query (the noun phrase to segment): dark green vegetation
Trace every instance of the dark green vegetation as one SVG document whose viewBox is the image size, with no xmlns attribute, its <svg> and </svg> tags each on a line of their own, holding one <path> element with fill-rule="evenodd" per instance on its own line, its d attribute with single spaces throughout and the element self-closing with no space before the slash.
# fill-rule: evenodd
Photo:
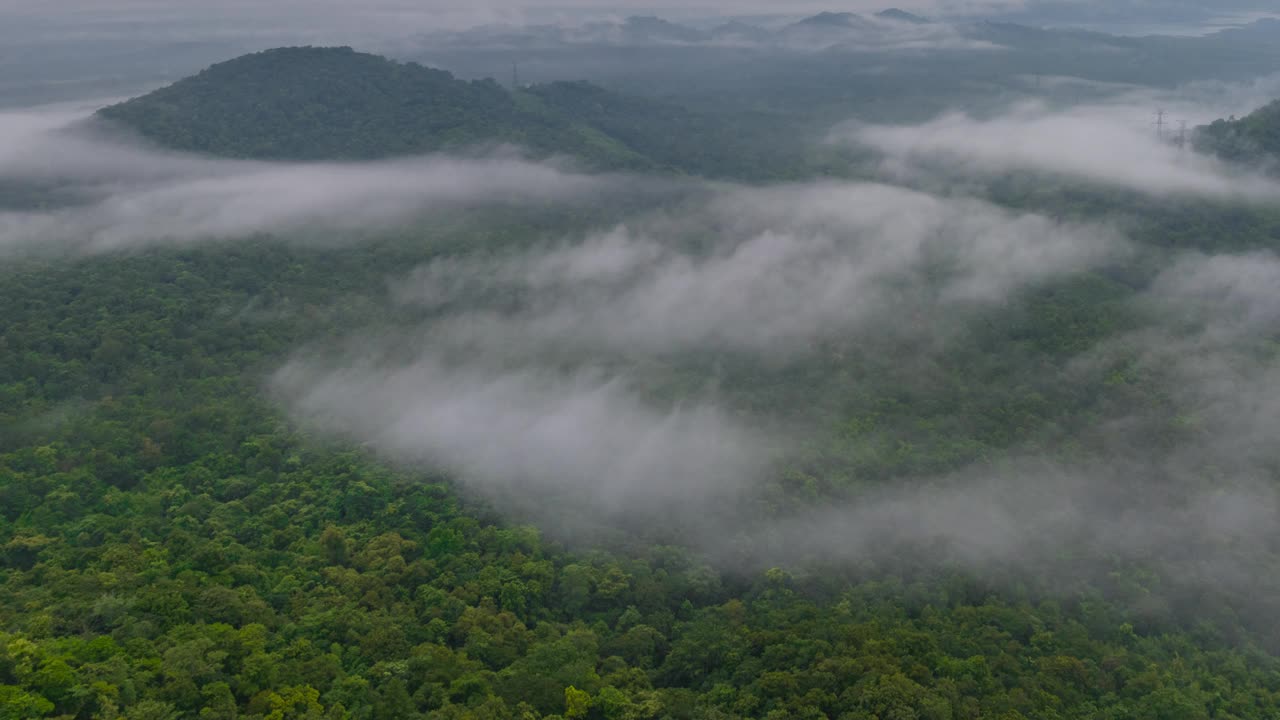
<svg viewBox="0 0 1280 720">
<path fill-rule="evenodd" d="M 787 717 L 906 718 L 1267 718 L 1280 701 L 1280 668 L 1274 658 L 1207 627 L 1191 635 L 1180 616 L 1134 611 L 1089 589 L 1064 598 L 901 565 L 875 580 L 722 575 L 678 548 L 660 547 L 608 553 L 570 552 L 459 497 L 446 480 L 393 471 L 346 450 L 321 448 L 297 436 L 260 397 L 260 374 L 296 344 L 376 317 L 376 288 L 384 272 L 421 257 L 420 243 L 388 240 L 348 251 L 309 252 L 261 241 L 192 252 L 157 251 L 66 266 L 22 263 L 5 269 L 0 451 L 0 625 L 0 717 L 262 718 L 563 717 L 620 718 Z M 890 476 L 966 462 L 973 448 L 990 453 L 1062 415 L 1029 387 L 948 410 L 944 427 L 889 383 L 853 407 L 878 407 L 880 422 L 932 429 L 865 468 Z M 1087 278 L 1080 286 L 1030 298 L 1014 331 L 1047 359 L 1105 331 L 1112 291 Z M 986 354 L 956 358 L 955 384 L 1010 379 L 995 360 L 1010 348 L 998 333 Z M 804 378 L 778 379 L 762 393 L 804 394 Z M 474 241 L 503 242 L 503 232 L 471 228 Z M 526 224 L 514 236 L 539 232 Z"/>
<path fill-rule="evenodd" d="M 441 254 L 574 233 L 602 220 L 549 212 L 439 221 L 352 247 L 314 250 L 264 237 L 202 249 L 148 251 L 74 261 L 7 260 L 0 272 L 0 638 L 0 719 L 347 718 L 710 718 L 1262 720 L 1280 708 L 1277 632 L 1249 614 L 1251 600 L 1214 587 L 1172 603 L 1161 594 L 1180 579 L 1119 562 L 1063 590 L 1052 565 L 1008 579 L 906 558 L 878 567 L 724 572 L 680 545 L 628 545 L 593 551 L 565 546 L 461 493 L 450 478 L 386 466 L 351 447 L 324 445 L 289 424 L 263 392 L 264 377 L 297 348 L 357 329 L 413 322 L 386 307 L 386 277 Z M 1173 249 L 1231 250 L 1276 247 L 1280 220 L 1269 210 L 1117 197 L 1115 193 L 1009 182 L 990 193 L 1008 204 L 1080 218 L 1122 212 L 1145 251 L 1122 264 L 1025 292 L 980 317 L 950 353 L 919 368 L 875 347 L 779 367 L 703 357 L 653 373 L 656 392 L 697 384 L 705 365 L 721 365 L 734 405 L 785 425 L 796 407 L 821 422 L 811 441 L 771 483 L 766 515 L 849 491 L 854 484 L 885 484 L 1001 460 L 1029 445 L 1085 454 L 1103 421 L 1139 414 L 1162 443 L 1182 439 L 1157 379 L 1121 366 L 1081 374 L 1070 360 L 1134 325 L 1128 305 Z M 344 51 L 297 51 L 323 65 L 337 59 L 361 104 L 386 96 L 371 76 L 444 83 L 459 122 L 434 135 L 396 124 L 398 99 L 365 136 L 342 99 L 269 105 L 284 114 L 251 121 L 253 87 L 207 88 L 236 110 L 198 116 L 215 144 L 197 149 L 232 156 L 372 157 L 481 139 L 533 137 L 509 118 L 567 117 L 610 138 L 609 159 L 620 146 L 673 166 L 688 150 L 656 132 L 665 114 L 586 85 L 543 85 L 518 94 Z M 191 148 L 182 123 L 195 122 L 204 77 L 110 111 L 160 141 Z M 550 123 L 547 149 L 580 133 Z M 311 127 L 296 146 L 286 130 Z M 237 62 L 272 62 L 272 53 Z"/>
<path fill-rule="evenodd" d="M 1221 120 L 1197 129 L 1195 141 L 1198 149 L 1216 154 L 1225 159 L 1236 162 L 1260 164 L 1274 163 L 1280 156 L 1280 101 L 1276 101 L 1242 118 Z"/>
<path fill-rule="evenodd" d="M 789 170 L 788 158 L 754 134 L 710 122 L 678 106 L 614 93 L 586 83 L 556 82 L 512 92 L 491 80 L 462 81 L 441 70 L 397 62 L 345 48 L 303 48 L 272 49 L 221 63 L 167 87 L 100 111 L 98 116 L 117 122 L 162 146 L 226 157 L 283 160 L 365 160 L 503 144 L 516 144 L 540 155 L 566 155 L 597 169 L 677 170 L 702 174 L 779 175 Z"/>
<path fill-rule="evenodd" d="M 346 48 L 284 48 L 248 55 L 212 66 L 201 73 L 144 96 L 100 111 L 99 116 L 122 123 L 160 144 L 178 149 L 232 157 L 299 160 L 348 160 L 392 157 L 483 143 L 516 142 L 536 150 L 591 154 L 606 162 L 640 161 L 626 149 L 589 127 L 575 123 L 550 109 L 524 103 L 493 81 L 458 81 L 450 73 L 413 64 L 401 64 Z"/>
</svg>

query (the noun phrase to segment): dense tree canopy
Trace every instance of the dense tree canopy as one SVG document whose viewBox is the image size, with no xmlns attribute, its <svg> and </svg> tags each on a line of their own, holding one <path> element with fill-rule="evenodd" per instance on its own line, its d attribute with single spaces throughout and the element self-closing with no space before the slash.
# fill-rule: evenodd
<svg viewBox="0 0 1280 720">
<path fill-rule="evenodd" d="M 654 546 L 611 553 L 570 551 L 461 497 L 447 480 L 391 470 L 362 455 L 305 441 L 258 397 L 263 364 L 301 341 L 380 314 L 365 296 L 382 271 L 421 251 L 395 241 L 343 251 L 304 251 L 263 240 L 187 252 L 161 251 L 68 264 L 23 263 L 5 270 L 3 335 L 0 554 L 0 710 L 4 717 L 252 718 L 573 717 L 600 718 L 802 717 L 891 718 L 1267 718 L 1280 701 L 1280 664 L 1270 655 L 1214 634 L 1191 635 L 1180 617 L 1140 613 L 1093 590 L 1069 596 L 1012 590 L 955 572 L 891 570 L 875 579 L 792 578 L 785 572 L 721 575 L 685 551 Z M 921 427 L 914 449 L 861 460 L 860 472 L 885 474 L 962 462 L 1075 411 L 1012 394 L 966 401 L 933 430 L 926 405 L 899 398 L 891 382 L 866 398 L 879 423 Z M 1091 282 L 1029 299 L 1031 341 L 1049 358 L 1080 339 L 1116 290 Z M 974 383 L 1006 347 L 992 336 L 952 369 L 957 384 Z M 778 393 L 780 376 L 760 391 Z"/>
<path fill-rule="evenodd" d="M 1276 608 L 1275 597 L 1250 597 L 1162 572 L 1160 564 L 1104 557 L 1087 574 L 1069 575 L 1074 547 L 1012 573 L 944 562 L 946 547 L 843 565 L 800 561 L 777 568 L 715 563 L 667 526 L 596 544 L 575 543 L 493 507 L 446 472 L 386 464 L 366 448 L 313 436 L 287 419 L 264 388 L 266 376 L 299 347 L 317 347 L 356 328 L 402 329 L 418 318 L 387 300 L 387 276 L 444 254 L 524 245 L 577 233 L 611 215 L 609 208 L 459 213 L 330 248 L 272 236 L 75 258 L 16 258 L 0 266 L 0 626 L 0 720 L 552 718 L 603 720 L 794 718 L 865 720 L 1264 720 L 1280 708 L 1280 634 L 1256 615 Z M 892 346 L 825 348 L 789 365 L 723 355 L 682 357 L 636 371 L 649 391 L 673 396 L 714 374 L 733 411 L 806 434 L 753 500 L 747 522 L 975 465 L 991 468 L 1028 447 L 1085 459 L 1106 445 L 1122 421 L 1161 453 L 1197 431 L 1195 419 L 1176 415 L 1159 372 L 1123 354 L 1112 364 L 1075 361 L 1138 323 L 1131 302 L 1177 250 L 1271 249 L 1280 235 L 1274 208 L 1139 197 L 1008 177 L 985 190 L 1003 204 L 1064 216 L 1124 220 L 1139 250 L 1108 265 L 1025 289 L 976 315 L 944 353 L 913 364 Z M 516 92 L 354 52 L 303 48 L 249 55 L 102 114 L 174 147 L 240 158 L 366 159 L 499 139 L 634 167 L 714 168 L 741 177 L 793 169 L 730 163 L 732 141 L 694 152 L 699 139 L 730 132 L 692 113 L 578 84 L 543 85 Z M 22 187 L 1 197 L 23 208 L 63 201 Z M 1273 540 L 1251 549 L 1269 570 L 1280 568 L 1280 548 Z M 1274 359 L 1275 338 L 1259 338 L 1260 354 Z M 1254 587 L 1275 590 L 1277 573 L 1269 572 Z"/>
<path fill-rule="evenodd" d="M 345 48 L 301 48 L 272 49 L 217 64 L 194 76 L 144 96 L 101 110 L 99 116 L 122 123 L 161 144 L 179 149 L 242 158 L 306 160 L 345 160 L 381 158 L 463 147 L 472 144 L 509 142 L 546 152 L 558 151 L 599 157 L 606 162 L 625 162 L 631 155 L 626 148 L 546 108 L 532 108 L 492 80 L 464 82 L 441 70 L 397 62 Z"/>
<path fill-rule="evenodd" d="M 1200 149 L 1214 153 L 1228 160 L 1250 164 L 1273 165 L 1280 156 L 1280 99 L 1267 105 L 1242 118 L 1221 119 L 1197 129 L 1196 144 Z"/>
<path fill-rule="evenodd" d="M 367 160 L 447 150 L 467 150 L 511 143 L 538 154 L 569 156 L 599 169 L 678 170 L 702 174 L 778 176 L 795 170 L 795 159 L 760 141 L 762 133 L 778 130 L 764 123 L 733 128 L 662 101 L 621 95 L 587 83 L 560 82 L 509 90 L 491 79 L 464 82 L 443 71 L 411 63 L 403 64 L 347 48 L 279 48 L 235 58 L 151 93 L 99 111 L 99 115 L 166 147 L 228 157 L 289 160 Z"/>
</svg>

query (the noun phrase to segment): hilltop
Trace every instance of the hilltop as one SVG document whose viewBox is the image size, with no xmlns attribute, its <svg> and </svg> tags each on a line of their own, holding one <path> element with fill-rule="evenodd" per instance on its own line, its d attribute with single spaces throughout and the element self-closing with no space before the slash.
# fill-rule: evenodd
<svg viewBox="0 0 1280 720">
<path fill-rule="evenodd" d="M 930 24 L 931 22 L 928 18 L 896 8 L 890 8 L 876 13 L 876 16 L 882 19 L 913 24 Z"/>
<path fill-rule="evenodd" d="M 1199 150 L 1212 153 L 1231 161 L 1250 163 L 1269 163 L 1280 157 L 1280 100 L 1277 100 L 1242 118 L 1221 119 L 1197 129 L 1196 145 Z"/>
<path fill-rule="evenodd" d="M 665 101 L 623 94 L 583 81 L 558 81 L 509 89 L 490 79 L 464 81 L 445 71 L 355 51 L 348 47 L 296 47 L 267 50 L 220 63 L 162 89 L 98 111 L 97 117 L 124 127 L 163 147 L 223 157 L 264 160 L 327 161 L 370 160 L 506 144 L 519 146 L 536 157 L 568 156 L 593 169 L 664 172 L 737 177 L 790 172 L 790 158 L 781 141 L 759 142 L 761 129 L 734 125 L 726 132 L 724 122 Z"/>
<path fill-rule="evenodd" d="M 258 52 L 223 62 L 154 92 L 99 110 L 98 117 L 126 126 L 159 145 L 175 149 L 227 157 L 272 160 L 368 160 L 503 143 L 517 144 L 536 154 L 572 155 L 595 167 L 653 169 L 667 164 L 647 155 L 643 146 L 660 133 L 632 132 L 625 142 L 600 127 L 615 120 L 609 108 L 624 108 L 629 117 L 661 117 L 678 124 L 685 117 L 676 109 L 648 101 L 622 97 L 595 86 L 548 84 L 511 91 L 491 79 L 464 81 L 445 71 L 410 63 L 402 63 L 347 48 L 291 47 Z M 592 96 L 591 118 L 555 105 L 560 98 L 576 99 L 586 92 Z"/>
</svg>

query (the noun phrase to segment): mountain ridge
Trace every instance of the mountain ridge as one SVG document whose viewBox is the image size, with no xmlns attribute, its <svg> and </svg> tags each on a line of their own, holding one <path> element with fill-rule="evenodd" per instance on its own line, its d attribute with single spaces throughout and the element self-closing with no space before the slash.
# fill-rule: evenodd
<svg viewBox="0 0 1280 720">
<path fill-rule="evenodd" d="M 172 149 L 233 158 L 294 161 L 369 160 L 497 144 L 518 144 L 537 154 L 562 154 L 577 157 L 594 166 L 650 169 L 656 165 L 631 147 L 539 100 L 540 86 L 513 92 L 491 79 L 460 81 L 449 72 L 413 63 L 401 63 L 346 47 L 304 47 L 274 48 L 228 60 L 148 94 L 100 109 L 95 116 L 132 130 L 148 140 Z"/>
<path fill-rule="evenodd" d="M 1208 125 L 1197 128 L 1193 141 L 1197 150 L 1213 154 L 1229 161 L 1251 165 L 1261 165 L 1273 167 L 1280 161 L 1280 100 L 1276 100 L 1241 118 L 1219 119 Z"/>
<path fill-rule="evenodd" d="M 535 158 L 571 157 L 590 170 L 658 172 L 719 176 L 759 173 L 786 165 L 775 144 L 758 144 L 685 107 L 655 99 L 622 94 L 584 81 L 558 81 L 507 89 L 491 78 L 464 81 L 445 71 L 414 63 L 403 63 L 343 46 L 276 48 L 227 60 L 151 93 L 98 110 L 96 117 L 168 149 L 232 158 L 275 161 L 361 161 L 516 144 Z"/>
</svg>

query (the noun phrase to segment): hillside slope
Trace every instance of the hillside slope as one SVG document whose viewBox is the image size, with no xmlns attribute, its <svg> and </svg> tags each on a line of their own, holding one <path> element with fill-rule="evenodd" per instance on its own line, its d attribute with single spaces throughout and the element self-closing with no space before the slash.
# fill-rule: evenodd
<svg viewBox="0 0 1280 720">
<path fill-rule="evenodd" d="M 152 93 L 99 110 L 98 117 L 123 126 L 160 145 L 179 150 L 235 158 L 302 161 L 367 160 L 505 144 L 519 146 L 535 156 L 568 156 L 595 170 L 687 173 L 712 177 L 775 179 L 801 174 L 801 151 L 785 126 L 737 114 L 711 115 L 652 98 L 625 95 L 585 82 L 550 82 L 509 90 L 491 79 L 463 81 L 441 70 L 341 48 L 294 47 L 269 50 L 226 61 Z"/>
<path fill-rule="evenodd" d="M 150 140 L 175 149 L 231 157 L 278 160 L 362 160 L 430 152 L 481 144 L 515 143 L 537 153 L 574 155 L 596 166 L 638 168 L 654 164 L 629 147 L 545 103 L 528 103 L 492 80 L 462 81 L 449 73 L 412 63 L 403 64 L 347 48 L 296 47 L 268 50 L 216 64 L 198 74 L 151 93 L 99 111 L 98 116 L 128 126 Z"/>
<path fill-rule="evenodd" d="M 1198 149 L 1216 154 L 1225 159 L 1238 162 L 1271 164 L 1280 156 L 1280 100 L 1276 100 L 1244 117 L 1216 121 L 1197 130 L 1196 144 Z"/>
</svg>

